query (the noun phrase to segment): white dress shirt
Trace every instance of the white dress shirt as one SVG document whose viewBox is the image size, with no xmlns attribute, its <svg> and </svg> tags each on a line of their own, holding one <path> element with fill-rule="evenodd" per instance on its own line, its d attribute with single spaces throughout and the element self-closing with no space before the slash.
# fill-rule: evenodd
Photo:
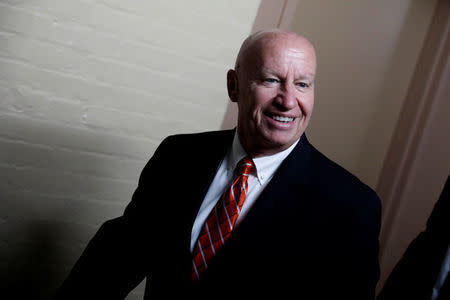
<svg viewBox="0 0 450 300">
<path fill-rule="evenodd" d="M 193 225 L 191 236 L 191 252 L 192 252 L 201 230 L 209 214 L 226 189 L 230 186 L 233 178 L 235 168 L 238 162 L 247 155 L 239 140 L 236 132 L 235 134 L 232 145 L 223 159 L 220 164 L 216 174 L 203 201 Z M 248 190 L 244 204 L 236 222 L 235 227 L 239 225 L 266 186 L 270 181 L 276 171 L 282 162 L 292 151 L 298 142 L 298 140 L 287 149 L 272 155 L 254 158 L 252 159 L 255 165 L 248 179 Z"/>
</svg>

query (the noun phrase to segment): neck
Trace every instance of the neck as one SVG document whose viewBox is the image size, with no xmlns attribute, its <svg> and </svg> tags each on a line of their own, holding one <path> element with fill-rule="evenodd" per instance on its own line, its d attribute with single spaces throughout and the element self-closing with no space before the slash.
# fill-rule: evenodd
<svg viewBox="0 0 450 300">
<path fill-rule="evenodd" d="M 281 152 L 289 148 L 292 145 L 283 145 L 279 147 L 268 147 L 268 146 L 261 143 L 253 143 L 251 142 L 242 135 L 238 129 L 238 138 L 240 143 L 244 149 L 247 154 L 253 158 L 268 156 Z"/>
</svg>

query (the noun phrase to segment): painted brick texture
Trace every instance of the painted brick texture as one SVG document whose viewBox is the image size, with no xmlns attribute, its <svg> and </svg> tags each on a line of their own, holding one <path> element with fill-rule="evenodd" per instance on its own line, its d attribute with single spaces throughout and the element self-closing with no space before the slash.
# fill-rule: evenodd
<svg viewBox="0 0 450 300">
<path fill-rule="evenodd" d="M 220 0 L 213 1 L 201 0 L 140 1 L 98 0 L 59 1 L 55 0 L 0 0 L 0 286 L 14 292 L 14 298 L 48 299 L 66 276 L 89 240 L 103 221 L 121 215 L 134 190 L 141 170 L 162 139 L 169 134 L 219 129 L 228 101 L 226 91 L 226 71 L 233 66 L 239 45 L 250 32 L 260 1 Z M 142 299 L 142 285 L 129 295 L 127 299 Z"/>
</svg>

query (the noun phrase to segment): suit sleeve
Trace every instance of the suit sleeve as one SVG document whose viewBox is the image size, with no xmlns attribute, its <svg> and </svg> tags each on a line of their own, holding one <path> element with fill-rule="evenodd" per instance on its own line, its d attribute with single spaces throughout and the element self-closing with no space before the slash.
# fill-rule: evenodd
<svg viewBox="0 0 450 300">
<path fill-rule="evenodd" d="M 430 297 L 448 248 L 450 241 L 450 236 L 447 231 L 450 226 L 450 175 L 444 186 L 444 188 L 427 222 L 426 230 L 422 232 L 412 241 L 399 261 L 396 265 L 387 279 L 377 299 L 381 300 L 398 299 L 402 298 L 407 299 L 425 299 Z"/>
<path fill-rule="evenodd" d="M 351 279 L 350 288 L 352 296 L 347 299 L 374 299 L 376 285 L 379 279 L 380 273 L 378 254 L 379 252 L 379 235 L 381 223 L 381 201 L 373 191 L 372 196 L 365 201 L 361 201 L 361 205 L 357 209 L 356 223 L 352 224 L 353 228 L 348 230 L 354 232 L 350 237 L 349 245 L 353 245 L 349 253 L 353 259 L 349 258 L 348 270 L 353 270 L 349 277 Z"/>
<path fill-rule="evenodd" d="M 361 274 L 361 278 L 365 281 L 361 281 L 361 297 L 358 299 L 374 299 L 376 286 L 380 276 L 379 253 L 379 236 L 381 225 L 381 202 L 378 196 L 374 192 L 370 204 L 365 209 L 366 213 L 361 216 L 369 220 L 363 228 L 365 228 L 366 232 L 360 232 L 360 238 L 366 241 L 365 245 L 361 247 L 360 251 L 366 251 L 366 257 L 364 257 L 365 264 L 360 265 L 360 274 L 356 274 L 358 278 Z M 365 219 L 360 221 L 364 223 Z"/>
<path fill-rule="evenodd" d="M 145 226 L 145 218 L 142 212 L 150 208 L 148 202 L 151 202 L 146 191 L 158 184 L 156 174 L 158 174 L 164 162 L 164 153 L 167 148 L 167 142 L 163 141 L 145 167 L 141 174 L 138 186 L 133 195 L 132 200 L 127 207 L 123 216 L 105 222 L 90 241 L 56 295 L 56 299 L 124 299 L 128 293 L 140 283 L 148 273 L 148 265 L 146 260 L 151 254 L 150 238 L 143 233 Z"/>
</svg>

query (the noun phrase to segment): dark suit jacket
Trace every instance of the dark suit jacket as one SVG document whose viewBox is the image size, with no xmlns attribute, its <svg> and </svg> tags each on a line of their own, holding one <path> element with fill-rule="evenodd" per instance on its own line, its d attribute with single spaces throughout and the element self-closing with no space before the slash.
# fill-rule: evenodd
<svg viewBox="0 0 450 300">
<path fill-rule="evenodd" d="M 447 252 L 450 242 L 450 175 L 446 182 L 443 190 L 427 222 L 427 226 L 425 231 L 420 233 L 411 243 L 400 260 L 395 267 L 386 281 L 380 294 L 377 300 L 404 299 L 416 300 L 430 299 L 432 292 Z"/>
<path fill-rule="evenodd" d="M 138 187 L 123 216 L 106 222 L 91 241 L 60 290 L 59 298 L 81 298 L 121 299 L 147 275 L 146 299 L 179 299 L 192 297 L 196 299 L 232 297 L 236 299 L 373 299 L 375 286 L 379 276 L 378 251 L 378 239 L 380 223 L 380 200 L 374 192 L 355 177 L 319 153 L 303 136 L 295 148 L 281 165 L 246 217 L 211 263 L 200 282 L 193 284 L 189 280 L 191 271 L 190 238 L 193 222 L 219 164 L 232 142 L 234 130 L 167 137 L 161 144 L 142 172 Z"/>
</svg>

